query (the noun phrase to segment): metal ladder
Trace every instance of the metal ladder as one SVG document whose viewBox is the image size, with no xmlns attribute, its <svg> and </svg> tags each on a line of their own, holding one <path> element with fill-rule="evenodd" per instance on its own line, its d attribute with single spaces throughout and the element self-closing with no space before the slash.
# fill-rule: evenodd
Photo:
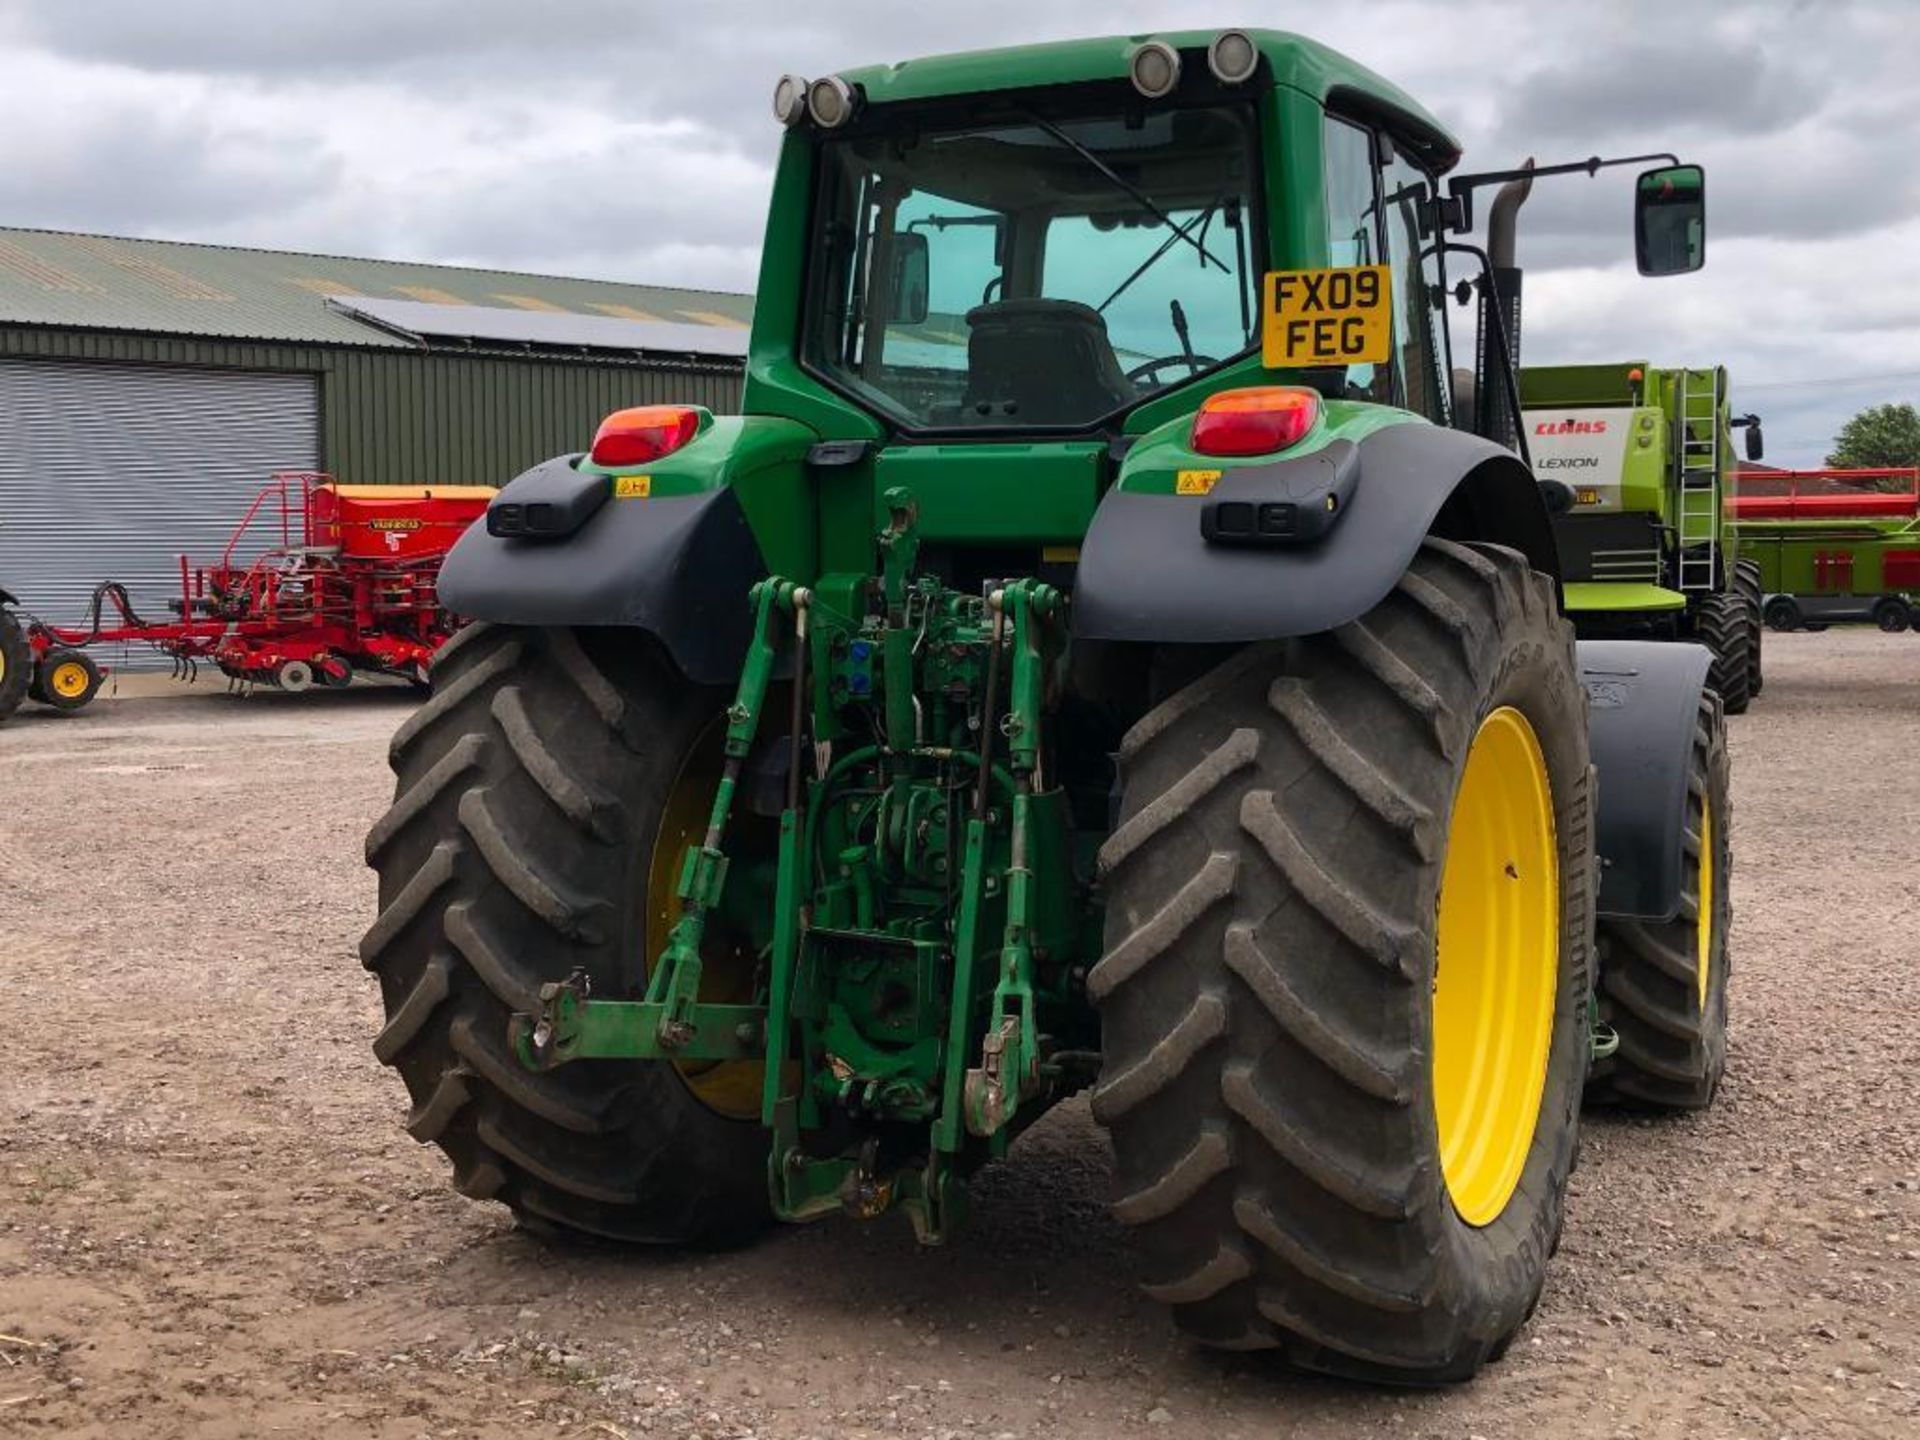
<svg viewBox="0 0 1920 1440">
<path fill-rule="evenodd" d="M 1675 380 L 1677 417 L 1674 460 L 1677 488 L 1676 531 L 1679 587 L 1683 592 L 1713 591 L 1720 571 L 1719 541 L 1723 500 L 1721 481 L 1721 417 L 1723 401 L 1720 370 L 1716 367 L 1708 370 L 1681 370 Z"/>
</svg>

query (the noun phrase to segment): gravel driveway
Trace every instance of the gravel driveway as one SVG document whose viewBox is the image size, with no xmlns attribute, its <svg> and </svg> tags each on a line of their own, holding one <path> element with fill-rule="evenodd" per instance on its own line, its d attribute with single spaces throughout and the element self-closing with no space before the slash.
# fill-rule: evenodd
<svg viewBox="0 0 1920 1440">
<path fill-rule="evenodd" d="M 406 1138 L 402 1087 L 370 1055 L 379 1002 L 354 953 L 374 903 L 360 837 L 389 797 L 384 742 L 412 703 L 402 691 L 104 701 L 75 718 L 30 709 L 0 730 L 0 1018 L 9 1054 L 0 1078 L 0 1436 L 475 1436 L 1349 1437 L 1830 1437 L 1920 1434 L 1920 637 L 1839 630 L 1768 638 L 1768 690 L 1733 730 L 1736 843 L 1732 1060 L 1718 1108 L 1702 1117 L 1658 1121 L 1590 1115 L 1564 1243 L 1540 1311 L 1510 1355 L 1472 1386 L 1441 1394 L 1380 1393 L 1302 1379 L 1189 1348 L 1132 1288 L 1126 1254 L 1102 1206 L 1107 1154 L 1082 1102 L 1063 1106 L 978 1183 L 973 1225 L 945 1252 L 916 1252 L 904 1221 L 782 1230 L 748 1251 L 710 1256 L 553 1250 L 517 1232 L 502 1210 L 453 1195 L 440 1156 Z"/>
</svg>

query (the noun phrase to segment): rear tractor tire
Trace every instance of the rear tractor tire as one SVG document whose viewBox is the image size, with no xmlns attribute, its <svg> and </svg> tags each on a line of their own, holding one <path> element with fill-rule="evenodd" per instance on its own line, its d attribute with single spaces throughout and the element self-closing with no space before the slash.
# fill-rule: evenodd
<svg viewBox="0 0 1920 1440">
<path fill-rule="evenodd" d="M 1751 637 L 1745 598 L 1737 591 L 1729 590 L 1702 595 L 1695 616 L 1697 639 L 1708 648 L 1712 656 L 1707 683 L 1722 699 L 1726 715 L 1745 713 L 1753 694 Z"/>
<path fill-rule="evenodd" d="M 753 1092 L 752 1112 L 708 1103 L 672 1064 L 580 1061 L 543 1074 L 524 1070 L 507 1046 L 509 1014 L 536 1009 L 538 986 L 585 968 L 598 996 L 638 998 L 652 945 L 675 902 L 654 851 L 677 861 L 692 813 L 703 825 L 712 784 L 686 784 L 690 759 L 717 730 L 723 695 L 691 685 L 634 633 L 531 629 L 477 625 L 461 630 L 434 661 L 434 694 L 403 723 L 391 743 L 397 798 L 367 838 L 368 861 L 379 872 L 380 914 L 360 945 L 364 962 L 378 976 L 388 1022 L 373 1045 L 378 1058 L 398 1069 L 414 1101 L 407 1130 L 447 1152 L 461 1193 L 503 1202 L 531 1228 L 639 1242 L 726 1245 L 748 1238 L 769 1218 L 766 1133 L 758 1125 L 757 1078 L 733 1076 L 733 1098 Z"/>
<path fill-rule="evenodd" d="M 1730 767 L 1723 719 L 1710 694 L 1702 698 L 1694 738 L 1685 823 L 1683 886 L 1679 912 L 1670 923 L 1602 921 L 1598 929 L 1598 1001 L 1601 1020 L 1618 1035 L 1618 1051 L 1595 1065 L 1588 1098 L 1665 1109 L 1700 1109 L 1712 1103 L 1726 1064 L 1730 925 Z"/>
<path fill-rule="evenodd" d="M 1100 856 L 1108 887 L 1106 954 L 1087 981 L 1103 1022 L 1104 1070 L 1091 1105 L 1116 1147 L 1119 1220 L 1135 1233 L 1149 1295 L 1170 1304 L 1181 1327 L 1214 1347 L 1277 1350 L 1298 1366 L 1366 1380 L 1425 1385 L 1463 1380 L 1503 1352 L 1536 1305 L 1559 1233 L 1587 1060 L 1593 865 L 1585 695 L 1552 583 L 1510 549 L 1427 541 L 1394 591 L 1363 619 L 1326 635 L 1246 649 L 1148 713 L 1122 743 L 1123 818 Z"/>
<path fill-rule="evenodd" d="M 0 604 L 0 721 L 10 717 L 28 696 L 35 672 L 33 651 L 18 617 L 11 608 Z"/>
</svg>

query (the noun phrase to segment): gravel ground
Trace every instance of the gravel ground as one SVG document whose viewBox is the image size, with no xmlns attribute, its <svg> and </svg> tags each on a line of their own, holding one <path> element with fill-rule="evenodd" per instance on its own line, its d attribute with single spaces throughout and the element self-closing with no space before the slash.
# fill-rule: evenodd
<svg viewBox="0 0 1920 1440">
<path fill-rule="evenodd" d="M 401 691 L 104 701 L 75 718 L 29 709 L 0 731 L 1 1027 L 13 1037 L 0 1083 L 0 1434 L 120 1437 L 223 1436 L 1037 1436 L 1750 1437 L 1920 1436 L 1920 1029 L 1920 889 L 1912 827 L 1920 808 L 1920 637 L 1836 631 L 1768 638 L 1769 688 L 1750 715 L 1733 720 L 1737 847 L 1733 1049 L 1728 1083 L 1710 1115 L 1658 1121 L 1591 1115 L 1567 1229 L 1542 1308 L 1508 1358 L 1471 1386 L 1440 1394 L 1390 1394 L 1307 1380 L 1190 1349 L 1132 1289 L 1127 1256 L 1102 1207 L 1107 1155 L 1081 1103 L 1056 1111 L 978 1183 L 973 1227 L 945 1252 L 916 1252 L 905 1222 L 782 1230 L 748 1251 L 716 1256 L 554 1251 L 517 1232 L 502 1210 L 453 1195 L 440 1156 L 404 1136 L 402 1087 L 371 1058 L 378 995 L 353 953 L 375 901 L 359 842 L 390 794 L 383 744 L 412 701 Z"/>
</svg>

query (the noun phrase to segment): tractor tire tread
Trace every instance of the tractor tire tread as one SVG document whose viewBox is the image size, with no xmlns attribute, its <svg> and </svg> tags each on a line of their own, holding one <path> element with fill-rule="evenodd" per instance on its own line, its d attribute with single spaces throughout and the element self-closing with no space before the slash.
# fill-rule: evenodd
<svg viewBox="0 0 1920 1440">
<path fill-rule="evenodd" d="M 597 994 L 623 999 L 645 987 L 640 905 L 647 861 L 642 843 L 690 745 L 722 705 L 717 694 L 690 685 L 642 640 L 617 634 L 474 624 L 457 633 L 432 664 L 433 692 L 400 727 L 389 750 L 397 777 L 394 803 L 368 834 L 368 858 L 379 873 L 381 910 L 361 942 L 362 961 L 378 977 L 387 1018 L 374 1053 L 399 1072 L 412 1097 L 409 1132 L 446 1152 L 460 1193 L 503 1203 L 536 1229 L 627 1242 L 716 1246 L 750 1239 L 769 1219 L 763 1130 L 706 1109 L 668 1063 L 577 1061 L 544 1073 L 524 1068 L 508 1042 L 509 1016 L 536 1010 L 541 985 L 585 969 Z"/>
<path fill-rule="evenodd" d="M 1726 714 L 1733 715 L 1744 713 L 1751 701 L 1751 654 L 1750 633 L 1744 598 L 1734 590 L 1706 594 L 1699 602 L 1695 621 L 1698 637 L 1712 655 L 1707 684 L 1722 698 Z"/>
<path fill-rule="evenodd" d="M 1727 1026 L 1726 987 L 1730 966 L 1729 933 L 1732 915 L 1728 883 L 1731 861 L 1730 775 L 1723 720 L 1711 691 L 1701 698 L 1692 752 L 1687 817 L 1683 833 L 1683 887 L 1679 911 L 1671 922 L 1601 920 L 1598 929 L 1600 967 L 1597 994 L 1601 1020 L 1612 1027 L 1619 1039 L 1618 1051 L 1597 1063 L 1587 1089 L 1591 1101 L 1678 1110 L 1706 1108 L 1714 1099 L 1725 1068 Z M 1713 914 L 1709 918 L 1708 992 L 1704 1005 L 1699 999 L 1698 940 L 1701 809 L 1712 805 Z"/>
<path fill-rule="evenodd" d="M 1352 1378 L 1432 1385 L 1468 1377 L 1507 1343 L 1538 1299 L 1537 1269 L 1557 1229 L 1576 1133 L 1579 1073 L 1584 1057 L 1592 894 L 1575 865 L 1564 888 L 1563 999 L 1556 1011 L 1556 1075 L 1534 1168 L 1496 1260 L 1466 1259 L 1433 1144 L 1413 1019 L 1432 942 L 1432 895 L 1422 905 L 1413 871 L 1438 868 L 1452 783 L 1483 683 L 1538 684 L 1569 731 L 1585 727 L 1570 628 L 1559 617 L 1550 582 L 1513 550 L 1429 539 L 1396 589 L 1366 616 L 1329 634 L 1246 648 L 1149 712 L 1122 741 L 1123 817 L 1099 856 L 1108 898 L 1108 949 L 1087 980 L 1104 1028 L 1105 1070 L 1092 1098 L 1094 1117 L 1111 1131 L 1118 1164 L 1113 1213 L 1142 1249 L 1142 1288 L 1202 1342 L 1224 1349 L 1277 1349 L 1295 1364 Z M 1575 856 L 1592 854 L 1584 737 L 1562 733 L 1556 799 Z"/>
<path fill-rule="evenodd" d="M 8 606 L 0 605 L 0 722 L 16 712 L 34 687 L 36 668 L 32 647 L 17 614 Z"/>
</svg>

